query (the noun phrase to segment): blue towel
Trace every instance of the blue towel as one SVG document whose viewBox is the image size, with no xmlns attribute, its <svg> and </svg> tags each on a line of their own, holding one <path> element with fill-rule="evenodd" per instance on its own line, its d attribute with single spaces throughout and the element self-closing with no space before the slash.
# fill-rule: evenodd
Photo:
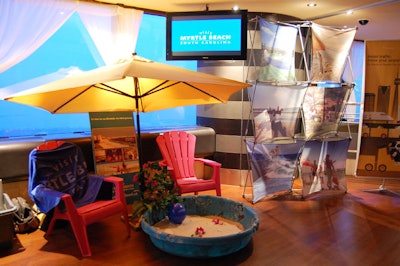
<svg viewBox="0 0 400 266">
<path fill-rule="evenodd" d="M 30 197 L 42 213 L 47 213 L 52 209 L 59 204 L 62 195 L 66 193 L 71 195 L 76 207 L 82 206 L 92 202 L 95 200 L 99 191 L 104 178 L 96 175 L 89 175 L 87 169 L 85 160 L 81 150 L 78 146 L 72 143 L 65 142 L 57 148 L 53 150 L 32 150 L 29 156 L 29 177 L 28 192 Z"/>
</svg>

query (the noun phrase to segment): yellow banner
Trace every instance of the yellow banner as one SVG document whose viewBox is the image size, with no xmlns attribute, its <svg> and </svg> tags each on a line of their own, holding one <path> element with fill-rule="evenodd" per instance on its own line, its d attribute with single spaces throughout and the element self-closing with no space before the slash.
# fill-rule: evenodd
<svg viewBox="0 0 400 266">
<path fill-rule="evenodd" d="M 398 94 L 398 89 L 400 74 L 400 41 L 372 41 L 366 43 L 366 54 L 365 89 L 365 93 L 370 97 L 365 99 L 368 106 L 364 112 L 379 112 L 382 116 L 382 112 L 389 116 L 385 119 L 389 123 L 397 123 L 399 119 Z M 375 117 L 368 117 L 367 115 L 366 119 Z"/>
<path fill-rule="evenodd" d="M 357 170 L 357 175 L 391 177 L 400 177 L 400 112 L 398 87 L 400 83 L 400 41 L 368 41 L 366 44 L 365 69 L 365 89 L 363 127 L 360 154 Z"/>
</svg>

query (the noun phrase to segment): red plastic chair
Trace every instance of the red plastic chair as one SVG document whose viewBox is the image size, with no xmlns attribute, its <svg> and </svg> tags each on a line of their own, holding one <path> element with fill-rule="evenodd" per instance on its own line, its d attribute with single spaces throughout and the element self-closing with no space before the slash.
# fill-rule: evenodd
<svg viewBox="0 0 400 266">
<path fill-rule="evenodd" d="M 47 231 L 46 236 L 50 235 L 57 219 L 69 221 L 81 252 L 82 256 L 91 256 L 91 250 L 86 229 L 87 225 L 91 224 L 113 215 L 120 213 L 123 215 L 126 229 L 129 237 L 131 232 L 128 220 L 128 215 L 126 202 L 123 185 L 123 179 L 118 177 L 108 176 L 110 177 L 103 177 L 92 175 L 88 175 L 89 178 L 103 178 L 101 183 L 111 183 L 113 186 L 114 195 L 111 199 L 101 200 L 97 199 L 90 203 L 78 207 L 70 194 L 57 192 L 48 187 L 42 188 L 44 182 L 38 183 L 30 180 L 30 189 L 36 187 L 35 193 L 30 193 L 31 199 L 39 201 L 42 196 L 46 201 L 47 192 L 50 203 L 55 197 L 60 197 L 60 201 L 54 209 L 53 216 L 51 220 Z M 39 151 L 44 153 L 48 152 L 50 159 L 53 152 L 57 152 L 58 149 L 66 149 L 63 141 L 50 141 L 38 146 L 31 154 L 35 154 Z M 30 155 L 31 167 L 37 167 L 33 161 L 37 157 L 34 155 Z M 83 153 L 77 145 L 70 143 L 70 145 L 74 145 L 80 154 Z M 45 208 L 47 203 L 42 201 L 39 205 Z M 112 190 L 112 185 L 108 187 Z M 78 155 L 82 158 L 84 155 Z"/>
<path fill-rule="evenodd" d="M 200 158 L 194 158 L 195 154 L 196 136 L 183 131 L 172 131 L 159 135 L 156 139 L 159 148 L 165 162 L 170 170 L 172 179 L 173 177 L 179 190 L 179 194 L 194 192 L 196 196 L 200 191 L 215 190 L 217 196 L 221 196 L 220 171 L 221 164 L 212 160 Z M 196 161 L 201 162 L 205 165 L 211 166 L 213 170 L 212 179 L 201 179 L 196 177 L 194 165 Z"/>
</svg>

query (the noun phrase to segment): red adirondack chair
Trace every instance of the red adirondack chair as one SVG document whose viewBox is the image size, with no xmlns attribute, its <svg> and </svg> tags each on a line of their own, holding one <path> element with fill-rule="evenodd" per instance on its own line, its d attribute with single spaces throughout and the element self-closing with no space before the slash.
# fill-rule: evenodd
<svg viewBox="0 0 400 266">
<path fill-rule="evenodd" d="M 74 144 L 61 141 L 51 141 L 40 145 L 31 152 L 29 156 L 30 162 L 29 194 L 40 210 L 46 213 L 52 213 L 49 211 L 54 210 L 46 235 L 50 235 L 53 229 L 56 220 L 60 219 L 69 221 L 81 252 L 82 256 L 91 256 L 91 250 L 86 229 L 87 225 L 91 224 L 105 218 L 119 213 L 123 215 L 128 236 L 130 235 L 130 229 L 126 202 L 123 185 L 123 179 L 118 177 L 109 176 L 105 177 L 87 174 L 86 164 L 83 160 L 83 156 L 82 152 L 78 146 Z M 99 198 L 100 189 L 104 187 L 109 189 L 106 198 Z M 111 195 L 114 186 L 114 196 Z"/>
<path fill-rule="evenodd" d="M 156 140 L 164 160 L 170 170 L 172 178 L 174 179 L 179 189 L 179 194 L 194 192 L 196 196 L 200 191 L 215 190 L 217 196 L 221 196 L 220 171 L 221 164 L 212 160 L 201 158 L 194 158 L 195 154 L 196 136 L 184 131 L 171 131 L 159 135 Z M 211 166 L 213 171 L 211 179 L 197 178 L 195 174 L 195 161 L 201 162 L 206 166 Z"/>
</svg>

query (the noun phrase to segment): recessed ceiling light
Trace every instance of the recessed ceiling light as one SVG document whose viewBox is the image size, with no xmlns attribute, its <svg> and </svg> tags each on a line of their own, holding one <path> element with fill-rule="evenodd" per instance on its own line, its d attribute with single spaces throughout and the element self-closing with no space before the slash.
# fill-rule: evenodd
<svg viewBox="0 0 400 266">
<path fill-rule="evenodd" d="M 233 10 L 237 11 L 238 9 L 239 11 L 239 6 L 238 5 L 234 5 L 233 8 Z"/>
<path fill-rule="evenodd" d="M 307 6 L 309 7 L 313 7 L 317 6 L 317 4 L 312 2 L 310 3 L 308 3 Z"/>
<path fill-rule="evenodd" d="M 348 15 L 350 15 L 354 13 L 353 10 L 349 10 L 345 13 Z"/>
</svg>

